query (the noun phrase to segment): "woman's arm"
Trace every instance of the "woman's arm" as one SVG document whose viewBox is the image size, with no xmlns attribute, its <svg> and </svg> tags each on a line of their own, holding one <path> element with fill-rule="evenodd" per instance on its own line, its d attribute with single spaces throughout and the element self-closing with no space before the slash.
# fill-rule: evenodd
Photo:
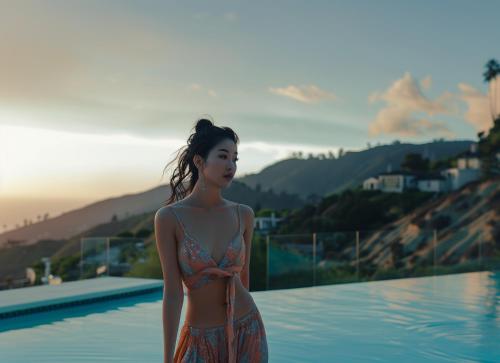
<svg viewBox="0 0 500 363">
<path fill-rule="evenodd" d="M 157 249 L 161 264 L 164 282 L 162 312 L 164 351 L 164 363 L 172 363 L 175 351 L 175 347 L 184 297 L 181 275 L 177 259 L 177 251 L 175 233 L 176 224 L 169 207 L 162 207 L 156 212 L 154 220 L 155 230 L 155 234 Z"/>
<path fill-rule="evenodd" d="M 244 212 L 243 214 L 244 218 L 244 224 L 245 229 L 243 235 L 245 243 L 245 262 L 242 270 L 240 274 L 240 278 L 244 287 L 249 291 L 250 281 L 250 274 L 249 270 L 251 254 L 251 245 L 253 236 L 254 226 L 254 219 L 255 217 L 253 209 L 251 207 L 242 204 Z"/>
</svg>

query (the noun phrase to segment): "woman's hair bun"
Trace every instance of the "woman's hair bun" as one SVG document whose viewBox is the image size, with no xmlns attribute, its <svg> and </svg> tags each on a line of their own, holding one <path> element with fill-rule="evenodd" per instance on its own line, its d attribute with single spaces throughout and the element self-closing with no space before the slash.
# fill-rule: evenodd
<svg viewBox="0 0 500 363">
<path fill-rule="evenodd" d="M 196 125 L 195 129 L 197 133 L 202 133 L 213 127 L 215 125 L 210 120 L 203 118 L 201 119 L 199 119 Z"/>
</svg>

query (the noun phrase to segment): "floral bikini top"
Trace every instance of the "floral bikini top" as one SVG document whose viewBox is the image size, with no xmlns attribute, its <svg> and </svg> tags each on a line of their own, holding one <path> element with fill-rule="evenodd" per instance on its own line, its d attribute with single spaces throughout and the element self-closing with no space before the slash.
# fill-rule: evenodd
<svg viewBox="0 0 500 363">
<path fill-rule="evenodd" d="M 178 260 L 181 271 L 182 280 L 188 289 L 197 289 L 218 278 L 223 278 L 228 277 L 226 288 L 226 329 L 229 359 L 229 363 L 235 362 L 233 321 L 234 317 L 235 283 L 235 278 L 242 271 L 245 261 L 245 243 L 241 233 L 241 227 L 240 204 L 237 204 L 238 223 L 239 223 L 238 231 L 235 237 L 231 239 L 223 257 L 219 262 L 215 261 L 207 249 L 188 233 L 185 226 L 175 210 L 176 206 L 171 206 L 170 209 L 173 213 L 181 226 L 183 231 L 183 237 L 177 249 Z"/>
</svg>

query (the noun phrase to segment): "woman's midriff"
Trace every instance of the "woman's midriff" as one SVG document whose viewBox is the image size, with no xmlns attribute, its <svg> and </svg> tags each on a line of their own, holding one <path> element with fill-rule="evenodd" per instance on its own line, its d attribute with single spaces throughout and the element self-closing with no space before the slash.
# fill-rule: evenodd
<svg viewBox="0 0 500 363">
<path fill-rule="evenodd" d="M 187 295 L 188 300 L 185 324 L 195 327 L 208 327 L 222 325 L 226 323 L 226 290 L 227 278 L 218 278 L 197 289 L 188 290 Z M 235 281 L 234 320 L 243 316 L 256 306 L 251 295 L 242 284 L 240 279 L 236 276 Z"/>
</svg>

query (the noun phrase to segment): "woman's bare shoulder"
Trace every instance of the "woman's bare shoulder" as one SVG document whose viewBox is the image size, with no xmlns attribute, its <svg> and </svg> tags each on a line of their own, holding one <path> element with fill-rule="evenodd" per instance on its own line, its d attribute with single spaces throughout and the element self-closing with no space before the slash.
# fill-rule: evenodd
<svg viewBox="0 0 500 363">
<path fill-rule="evenodd" d="M 161 220 L 162 221 L 168 222 L 172 220 L 173 222 L 173 215 L 171 210 L 172 208 L 172 204 L 168 205 L 166 205 L 161 207 L 156 211 L 155 216 L 155 220 L 157 221 Z"/>
<path fill-rule="evenodd" d="M 252 208 L 246 204 L 238 203 L 239 205 L 240 210 L 245 219 L 253 219 L 255 216 L 255 214 Z"/>
</svg>

